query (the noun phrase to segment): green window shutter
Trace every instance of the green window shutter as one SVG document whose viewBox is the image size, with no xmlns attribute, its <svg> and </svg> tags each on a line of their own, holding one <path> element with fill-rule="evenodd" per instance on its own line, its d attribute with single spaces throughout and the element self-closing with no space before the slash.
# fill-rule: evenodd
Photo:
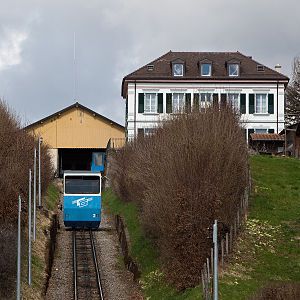
<svg viewBox="0 0 300 300">
<path fill-rule="evenodd" d="M 144 129 L 142 128 L 138 128 L 138 136 L 137 134 L 138 138 L 143 137 L 144 137 Z"/>
<path fill-rule="evenodd" d="M 213 94 L 213 106 L 218 106 L 218 94 Z"/>
<path fill-rule="evenodd" d="M 274 129 L 268 129 L 268 133 L 274 133 Z"/>
<path fill-rule="evenodd" d="M 268 113 L 270 114 L 274 114 L 274 94 L 268 94 Z"/>
<path fill-rule="evenodd" d="M 193 108 L 197 111 L 199 111 L 199 94 L 197 93 L 195 94 L 194 95 L 193 104 Z"/>
<path fill-rule="evenodd" d="M 138 113 L 144 113 L 144 93 L 139 93 L 138 96 Z"/>
<path fill-rule="evenodd" d="M 254 94 L 249 94 L 249 114 L 254 114 L 255 110 L 254 101 Z"/>
<path fill-rule="evenodd" d="M 163 113 L 163 95 L 164 94 L 160 93 L 158 95 L 158 101 L 157 112 L 159 113 Z"/>
<path fill-rule="evenodd" d="M 253 129 L 248 129 L 248 141 L 250 138 L 250 134 L 254 133 L 256 131 Z"/>
<path fill-rule="evenodd" d="M 246 114 L 246 94 L 240 94 L 240 114 Z"/>
<path fill-rule="evenodd" d="M 224 107 L 226 106 L 227 99 L 227 95 L 225 94 L 221 94 L 221 106 Z"/>
<path fill-rule="evenodd" d="M 172 95 L 171 93 L 167 93 L 166 96 L 166 113 L 172 113 Z"/>
<path fill-rule="evenodd" d="M 186 93 L 185 96 L 185 111 L 186 113 L 190 113 L 191 111 L 191 95 L 190 93 Z"/>
</svg>

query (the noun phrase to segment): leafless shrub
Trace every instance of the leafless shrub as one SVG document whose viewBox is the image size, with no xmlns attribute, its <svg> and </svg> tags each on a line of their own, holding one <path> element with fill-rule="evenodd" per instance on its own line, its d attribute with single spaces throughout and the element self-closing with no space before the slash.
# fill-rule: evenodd
<svg viewBox="0 0 300 300">
<path fill-rule="evenodd" d="M 1 197 L 0 214 L 0 298 L 6 298 L 5 290 L 10 292 L 11 288 L 10 285 L 14 285 L 15 280 L 16 258 L 16 230 L 18 210 L 18 195 L 20 194 L 23 200 L 22 205 L 23 212 L 22 217 L 23 225 L 26 224 L 28 196 L 28 176 L 29 168 L 33 169 L 33 157 L 35 140 L 33 136 L 28 135 L 22 127 L 20 121 L 4 102 L 0 101 L 0 193 Z M 43 147 L 41 160 L 42 164 L 42 183 L 43 193 L 46 190 L 51 178 L 52 174 L 49 155 L 47 153 L 47 148 Z"/>
<path fill-rule="evenodd" d="M 164 268 L 169 280 L 180 290 L 200 283 L 200 270 L 210 252 L 212 237 L 211 227 L 215 219 L 228 226 L 234 218 L 242 195 L 247 184 L 247 147 L 242 131 L 238 123 L 238 116 L 229 108 L 210 108 L 205 113 L 195 112 L 188 114 L 180 114 L 167 121 L 151 136 L 139 139 L 129 144 L 121 151 L 115 154 L 112 161 L 113 169 L 111 173 L 113 187 L 120 197 L 126 201 L 131 200 L 136 202 L 141 209 L 141 217 L 146 232 L 155 239 L 159 249 Z"/>
<path fill-rule="evenodd" d="M 252 299 L 255 300 L 295 300 L 300 299 L 300 284 L 295 282 L 275 282 L 277 283 L 273 283 L 269 284 L 261 289 Z"/>
<path fill-rule="evenodd" d="M 18 195 L 21 194 L 25 200 L 25 198 L 28 194 L 28 173 L 30 168 L 33 169 L 33 155 L 35 140 L 33 136 L 28 135 L 22 127 L 19 118 L 9 108 L 4 102 L 0 101 L 0 190 L 1 196 L 0 219 L 0 223 L 14 221 L 17 215 Z M 42 147 L 42 155 L 41 159 L 42 165 L 42 187 L 44 192 L 47 187 L 52 175 L 50 160 L 50 158 L 47 152 L 47 148 Z M 23 201 L 25 209 L 28 201 Z"/>
</svg>

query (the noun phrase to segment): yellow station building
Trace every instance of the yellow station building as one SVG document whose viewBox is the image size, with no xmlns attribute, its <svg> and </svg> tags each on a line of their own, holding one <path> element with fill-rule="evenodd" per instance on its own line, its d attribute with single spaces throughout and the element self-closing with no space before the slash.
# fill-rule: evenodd
<svg viewBox="0 0 300 300">
<path fill-rule="evenodd" d="M 27 126 L 26 130 L 35 136 L 42 138 L 43 143 L 48 145 L 54 167 L 60 176 L 64 170 L 90 170 L 92 161 L 95 154 L 102 155 L 106 150 L 109 140 L 112 140 L 117 147 L 123 146 L 125 142 L 125 128 L 121 125 L 76 102 L 76 103 L 64 109 Z"/>
</svg>

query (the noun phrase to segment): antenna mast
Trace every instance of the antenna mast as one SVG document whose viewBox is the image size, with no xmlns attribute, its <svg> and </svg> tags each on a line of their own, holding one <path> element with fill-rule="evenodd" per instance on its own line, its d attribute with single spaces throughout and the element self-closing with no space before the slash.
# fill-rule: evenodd
<svg viewBox="0 0 300 300">
<path fill-rule="evenodd" d="M 76 34 L 74 31 L 73 42 L 73 64 L 74 78 L 73 95 L 74 100 L 76 101 L 77 95 L 77 74 L 76 57 Z"/>
</svg>

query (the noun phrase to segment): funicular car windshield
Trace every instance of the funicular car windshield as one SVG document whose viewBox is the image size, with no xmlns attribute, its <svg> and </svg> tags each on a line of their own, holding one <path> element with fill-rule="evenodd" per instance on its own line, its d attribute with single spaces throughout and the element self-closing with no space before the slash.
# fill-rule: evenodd
<svg viewBox="0 0 300 300">
<path fill-rule="evenodd" d="M 66 176 L 65 179 L 65 194 L 99 194 L 100 192 L 100 177 L 98 176 Z"/>
</svg>

